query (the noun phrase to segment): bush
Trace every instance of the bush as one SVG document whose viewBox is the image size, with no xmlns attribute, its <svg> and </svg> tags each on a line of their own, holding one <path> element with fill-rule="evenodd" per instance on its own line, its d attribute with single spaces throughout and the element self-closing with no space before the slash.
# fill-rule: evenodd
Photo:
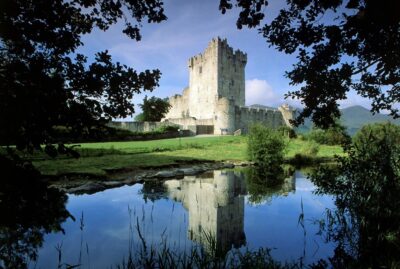
<svg viewBox="0 0 400 269">
<path fill-rule="evenodd" d="M 283 138 L 280 133 L 272 129 L 266 127 L 260 124 L 253 124 L 250 128 L 248 139 L 248 155 L 250 160 L 256 163 L 261 166 L 267 166 L 267 167 L 279 165 L 283 162 L 284 150 L 286 145 Z"/>
<path fill-rule="evenodd" d="M 51 143 L 55 143 L 56 141 L 60 141 L 64 143 L 75 143 L 97 141 L 95 142 L 104 141 L 122 141 L 131 140 L 140 137 L 147 138 L 152 136 L 157 135 L 163 134 L 171 132 L 177 132 L 180 126 L 174 125 L 163 125 L 153 131 L 147 132 L 133 132 L 129 130 L 104 126 L 93 127 L 93 128 L 86 130 L 88 132 L 76 134 L 72 128 L 67 128 L 63 126 L 58 126 L 53 129 L 53 135 L 52 133 L 53 140 L 48 141 Z"/>
<path fill-rule="evenodd" d="M 302 154 L 306 155 L 307 156 L 312 157 L 318 154 L 320 147 L 320 145 L 314 141 L 307 141 L 304 145 L 301 150 Z"/>
<path fill-rule="evenodd" d="M 282 136 L 290 138 L 296 138 L 297 136 L 297 135 L 294 129 L 287 126 L 280 126 L 277 130 Z"/>
<path fill-rule="evenodd" d="M 159 127 L 154 131 L 156 131 L 162 133 L 173 132 L 177 132 L 179 130 L 179 126 L 177 125 L 163 125 Z"/>
<path fill-rule="evenodd" d="M 400 126 L 392 124 L 389 122 L 385 123 L 381 123 L 369 124 L 362 127 L 356 134 L 353 138 L 353 144 L 356 150 L 359 152 L 361 151 L 373 156 L 376 157 L 382 156 L 381 151 L 385 149 L 381 148 L 386 145 L 390 147 L 390 152 L 393 148 L 398 148 L 400 145 Z M 364 156 L 365 159 L 368 156 Z"/>
<path fill-rule="evenodd" d="M 338 164 L 337 169 L 321 168 L 312 176 L 313 180 L 319 187 L 318 193 L 325 192 L 330 193 L 336 196 L 337 211 L 332 214 L 329 220 L 339 227 L 329 232 L 328 236 L 335 239 L 340 234 L 343 245 L 353 242 L 357 242 L 349 252 L 356 253 L 358 258 L 365 263 L 353 268 L 383 268 L 391 262 L 400 263 L 399 252 L 400 254 L 400 210 L 400 201 L 398 197 L 400 190 L 400 127 L 389 123 L 380 123 L 364 126 L 354 137 L 352 146 L 346 149 L 348 157 L 338 157 Z"/>
<path fill-rule="evenodd" d="M 325 130 L 319 129 L 314 129 L 307 134 L 305 136 L 307 140 L 315 141 L 316 142 L 320 144 L 333 145 L 345 145 L 350 143 L 351 141 L 350 137 L 347 133 L 344 127 L 338 124 Z"/>
<path fill-rule="evenodd" d="M 134 119 L 135 121 L 140 122 L 144 122 L 145 121 L 144 114 L 142 113 L 140 113 L 136 115 Z"/>
</svg>

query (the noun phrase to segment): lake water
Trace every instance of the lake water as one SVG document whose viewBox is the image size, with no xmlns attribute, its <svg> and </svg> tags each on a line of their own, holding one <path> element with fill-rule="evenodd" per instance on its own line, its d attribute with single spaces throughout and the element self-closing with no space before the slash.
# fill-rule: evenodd
<svg viewBox="0 0 400 269">
<path fill-rule="evenodd" d="M 319 227 L 315 220 L 323 219 L 326 208 L 333 208 L 333 198 L 328 195 L 317 196 L 313 192 L 316 188 L 299 170 L 289 176 L 278 186 L 261 191 L 249 181 L 243 170 L 217 170 L 198 176 L 188 176 L 183 179 L 161 182 L 150 182 L 112 189 L 88 195 L 68 195 L 67 210 L 75 217 L 75 221 L 69 218 L 62 225 L 64 232 L 45 234 L 43 245 L 39 248 L 37 262 L 31 262 L 29 268 L 57 268 L 60 252 L 62 263 L 75 264 L 81 263 L 83 268 L 109 268 L 118 264 L 127 258 L 130 247 L 136 247 L 139 243 L 138 227 L 147 244 L 157 246 L 164 241 L 172 248 L 182 251 L 187 250 L 194 246 L 202 246 L 207 252 L 211 248 L 210 235 L 222 254 L 233 248 L 255 250 L 261 247 L 271 248 L 274 259 L 281 261 L 302 261 L 307 264 L 332 256 L 334 248 L 333 243 L 325 243 L 323 238 L 318 234 Z M 300 214 L 304 214 L 304 221 L 299 223 Z"/>
</svg>

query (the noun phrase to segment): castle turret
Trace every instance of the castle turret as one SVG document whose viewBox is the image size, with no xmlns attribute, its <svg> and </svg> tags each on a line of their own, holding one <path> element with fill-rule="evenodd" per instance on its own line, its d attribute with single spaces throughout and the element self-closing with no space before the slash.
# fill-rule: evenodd
<svg viewBox="0 0 400 269">
<path fill-rule="evenodd" d="M 278 109 L 253 109 L 245 106 L 245 68 L 247 61 L 247 54 L 233 48 L 228 45 L 227 40 L 218 37 L 212 39 L 203 53 L 197 55 L 192 57 L 188 60 L 189 74 L 189 87 L 184 91 L 182 95 L 171 97 L 169 100 L 172 107 L 165 118 L 174 123 L 179 124 L 181 128 L 193 130 L 197 134 L 231 134 L 240 129 L 240 132 L 246 133 L 250 124 L 257 122 L 273 128 L 283 125 L 291 126 L 290 121 L 293 117 L 293 110 L 287 106 L 283 106 Z"/>
<path fill-rule="evenodd" d="M 247 62 L 247 55 L 239 50 L 234 51 L 232 47 L 229 46 L 226 39 L 223 40 L 217 39 L 218 49 L 218 93 L 219 97 L 225 97 L 229 99 L 234 101 L 234 106 L 245 106 L 245 66 Z"/>
<path fill-rule="evenodd" d="M 284 121 L 286 125 L 287 126 L 292 128 L 293 126 L 290 122 L 290 120 L 293 120 L 295 116 L 295 110 L 287 104 L 282 104 L 278 109 L 281 113 Z"/>
<path fill-rule="evenodd" d="M 228 99 L 225 97 L 221 98 L 218 98 L 216 105 L 216 109 L 214 121 L 214 134 L 232 134 L 235 130 L 235 105 L 233 100 Z"/>
<path fill-rule="evenodd" d="M 189 70 L 189 86 L 190 90 L 189 103 L 190 116 L 194 117 L 197 119 L 209 119 L 213 118 L 215 108 L 215 98 L 218 94 L 217 86 L 218 87 L 217 81 L 218 71 L 217 65 L 218 61 L 217 59 L 218 55 L 218 42 L 214 38 L 203 53 L 190 58 L 188 62 Z"/>
<path fill-rule="evenodd" d="M 188 62 L 190 76 L 189 81 L 190 94 L 189 101 L 190 115 L 198 119 L 209 119 L 214 118 L 216 110 L 216 106 L 219 98 L 226 98 L 233 101 L 234 105 L 240 106 L 245 104 L 245 67 L 247 60 L 247 55 L 239 50 L 235 51 L 227 44 L 227 40 L 218 37 L 211 40 L 206 50 L 202 53 L 190 58 Z"/>
</svg>

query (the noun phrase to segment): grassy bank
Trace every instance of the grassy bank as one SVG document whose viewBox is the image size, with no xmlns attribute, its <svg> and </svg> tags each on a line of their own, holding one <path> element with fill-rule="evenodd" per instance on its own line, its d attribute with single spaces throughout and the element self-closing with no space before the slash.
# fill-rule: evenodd
<svg viewBox="0 0 400 269">
<path fill-rule="evenodd" d="M 117 142 L 89 143 L 82 144 L 76 148 L 82 156 L 78 159 L 62 156 L 55 159 L 51 159 L 43 154 L 38 154 L 32 157 L 34 165 L 44 174 L 51 175 L 56 175 L 74 173 L 87 173 L 95 175 L 104 175 L 110 170 L 127 168 L 131 169 L 155 167 L 159 166 L 170 165 L 197 160 L 204 161 L 246 161 L 247 157 L 246 152 L 247 148 L 246 137 L 242 136 L 216 136 L 214 137 L 192 137 L 147 141 Z M 295 139 L 287 141 L 288 145 L 285 157 L 290 160 L 297 154 L 303 154 L 309 146 L 307 142 Z M 311 158 L 332 158 L 336 154 L 342 154 L 342 149 L 338 146 L 333 146 L 319 145 L 319 152 Z"/>
</svg>

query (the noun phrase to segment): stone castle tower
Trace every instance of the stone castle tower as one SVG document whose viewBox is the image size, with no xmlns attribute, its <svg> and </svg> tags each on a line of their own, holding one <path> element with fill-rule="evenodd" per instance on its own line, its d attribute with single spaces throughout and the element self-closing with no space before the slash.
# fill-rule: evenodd
<svg viewBox="0 0 400 269">
<path fill-rule="evenodd" d="M 226 98 L 233 101 L 233 104 L 237 106 L 245 106 L 245 67 L 247 60 L 247 55 L 238 50 L 236 51 L 229 47 L 226 40 L 222 40 L 219 38 L 215 38 L 210 43 L 204 53 L 190 58 L 188 62 L 189 70 L 189 86 L 190 90 L 189 97 L 189 114 L 197 119 L 207 119 L 214 118 L 217 113 L 217 108 L 219 99 Z M 206 104 L 206 108 L 197 104 Z"/>
<path fill-rule="evenodd" d="M 189 87 L 184 90 L 182 95 L 175 95 L 168 100 L 172 106 L 164 120 L 181 125 L 182 129 L 190 129 L 197 134 L 202 133 L 212 133 L 216 134 L 225 133 L 232 133 L 240 128 L 244 132 L 246 132 L 251 122 L 261 122 L 275 127 L 281 125 L 287 125 L 292 114 L 289 108 L 285 107 L 284 111 L 288 113 L 283 113 L 279 110 L 254 109 L 245 107 L 245 68 L 247 61 L 247 55 L 239 50 L 234 51 L 228 44 L 226 39 L 222 39 L 218 37 L 211 40 L 204 52 L 195 56 L 190 58 L 188 62 L 189 72 Z"/>
</svg>

